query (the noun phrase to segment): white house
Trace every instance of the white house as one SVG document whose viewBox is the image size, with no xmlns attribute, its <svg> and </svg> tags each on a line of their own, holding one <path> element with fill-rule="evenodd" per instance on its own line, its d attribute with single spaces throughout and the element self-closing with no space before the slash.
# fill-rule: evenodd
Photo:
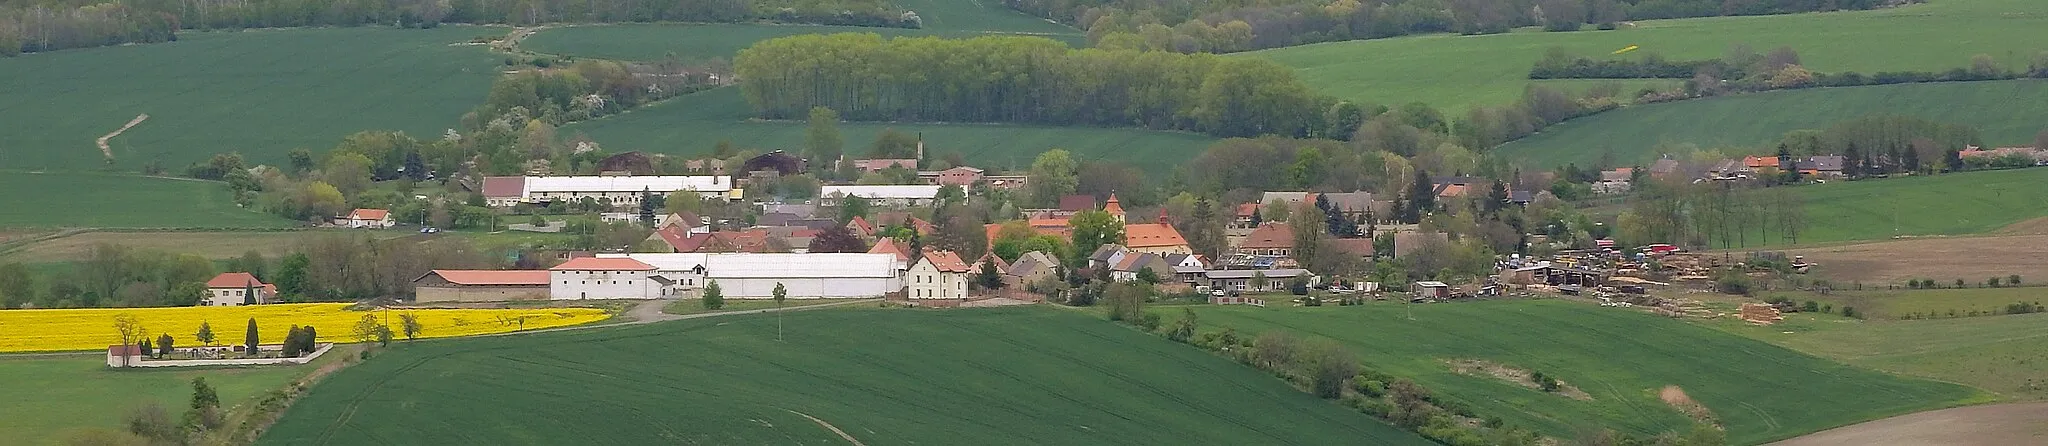
<svg viewBox="0 0 2048 446">
<path fill-rule="evenodd" d="M 633 253 L 629 254 L 598 254 L 599 259 L 633 260 L 649 266 L 649 279 L 657 284 L 644 295 L 650 297 L 697 297 L 708 283 L 715 281 L 720 285 L 722 296 L 729 299 L 772 299 L 774 286 L 781 283 L 790 299 L 876 297 L 902 289 L 904 285 L 893 254 L 841 253 Z"/>
<path fill-rule="evenodd" d="M 909 269 L 907 277 L 909 281 L 907 285 L 909 299 L 963 299 L 967 297 L 967 286 L 970 268 L 958 255 L 950 251 L 934 251 L 925 254 Z"/>
<path fill-rule="evenodd" d="M 392 227 L 393 223 L 388 210 L 382 209 L 355 209 L 347 215 L 337 218 L 334 224 L 351 228 L 359 228 L 380 229 Z"/>
<path fill-rule="evenodd" d="M 482 188 L 488 205 L 504 207 L 520 203 L 541 203 L 559 201 L 580 201 L 586 198 L 605 200 L 615 206 L 637 208 L 644 194 L 652 194 L 661 199 L 676 191 L 695 191 L 705 199 L 731 200 L 734 191 L 733 180 L 728 176 L 708 176 L 559 176 L 487 177 Z"/>
<path fill-rule="evenodd" d="M 274 303 L 276 299 L 276 286 L 263 283 L 252 275 L 245 272 L 230 272 L 220 274 L 207 282 L 208 292 L 205 298 L 198 303 L 202 306 L 237 306 L 251 303 L 260 304 Z"/>
<path fill-rule="evenodd" d="M 585 299 L 643 299 L 661 296 L 659 285 L 650 277 L 656 268 L 643 262 L 629 258 L 579 257 L 549 269 L 549 287 L 551 299 L 560 300 Z"/>
<path fill-rule="evenodd" d="M 933 185 L 850 185 L 846 186 L 822 186 L 820 192 L 822 206 L 836 206 L 839 199 L 849 196 L 856 196 L 867 199 L 872 205 L 893 207 L 926 206 L 933 204 L 939 191 L 943 186 Z"/>
</svg>

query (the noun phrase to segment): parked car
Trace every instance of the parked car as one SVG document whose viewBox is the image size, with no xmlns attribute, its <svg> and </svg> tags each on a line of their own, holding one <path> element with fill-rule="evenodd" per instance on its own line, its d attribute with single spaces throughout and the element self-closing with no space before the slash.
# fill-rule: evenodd
<svg viewBox="0 0 2048 446">
<path fill-rule="evenodd" d="M 418 231 L 423 234 L 429 234 L 438 233 L 440 229 L 433 227 L 423 227 Z"/>
</svg>

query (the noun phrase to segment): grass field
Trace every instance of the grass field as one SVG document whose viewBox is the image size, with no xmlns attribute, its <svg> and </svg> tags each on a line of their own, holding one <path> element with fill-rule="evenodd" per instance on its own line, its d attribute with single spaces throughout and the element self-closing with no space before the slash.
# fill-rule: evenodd
<svg viewBox="0 0 2048 446">
<path fill-rule="evenodd" d="M 93 142 L 143 113 L 150 118 L 110 141 L 114 168 L 133 172 L 154 159 L 175 171 L 218 152 L 240 151 L 254 163 L 281 164 L 292 147 L 322 149 L 334 146 L 342 136 L 366 129 L 402 130 L 420 136 L 437 136 L 482 100 L 501 60 L 479 47 L 449 45 L 480 35 L 503 34 L 504 28 L 450 26 L 425 31 L 367 27 L 182 33 L 178 42 L 71 50 L 0 59 L 0 98 L 0 123 L 0 165 L 12 169 L 88 170 L 108 165 Z"/>
<path fill-rule="evenodd" d="M 1292 388 L 1273 377 L 1213 355 L 1074 312 L 1040 308 L 1003 308 L 965 311 L 861 310 L 804 311 L 785 316 L 786 342 L 776 342 L 774 316 L 733 316 L 594 330 L 427 343 L 388 352 L 328 378 L 302 398 L 258 444 L 333 444 L 380 440 L 428 444 L 771 444 L 845 444 L 833 430 L 866 444 L 1429 444 L 1420 438 Z"/>
<path fill-rule="evenodd" d="M 1411 321 L 1400 304 L 1311 308 L 1195 306 L 1205 331 L 1231 327 L 1247 334 L 1281 329 L 1298 335 L 1328 337 L 1352 347 L 1370 367 L 1416 380 L 1441 395 L 1469 404 L 1478 412 L 1567 439 L 1582 426 L 1602 426 L 1642 435 L 1686 430 L 1691 420 L 1659 400 L 1659 389 L 1672 384 L 1713 411 L 1726 428 L 1731 445 L 1760 443 L 1860 421 L 1981 399 L 1978 391 L 1950 384 L 1894 377 L 1817 358 L 1757 341 L 1638 312 L 1560 301 L 1496 301 L 1413 306 Z M 1582 401 L 1545 393 L 1493 378 L 1454 374 L 1445 360 L 1480 359 L 1548 374 L 1586 391 L 1593 399 Z"/>
<path fill-rule="evenodd" d="M 1725 157 L 1775 153 L 1775 145 L 1788 130 L 1823 129 L 1834 123 L 1875 114 L 1906 115 L 1975 126 L 1987 144 L 1999 146 L 2031 145 L 2037 132 L 2048 130 L 2048 80 L 2001 81 L 1940 83 L 1788 90 L 1636 106 L 1569 121 L 1495 149 L 1495 153 L 1534 167 L 1558 167 L 1570 163 L 1591 167 L 1609 153 L 1619 163 L 1647 163 L 1662 155 L 1655 150 L 1659 144 L 1692 144 L 1703 150 L 1720 150 Z"/>
<path fill-rule="evenodd" d="M 1882 240 L 1898 235 L 1919 236 L 1975 234 L 1989 232 L 2021 221 L 2048 215 L 2048 169 L 2034 168 L 1849 182 L 1836 182 L 1798 187 L 1806 203 L 1808 227 L 1800 236 L 1801 243 L 1859 240 Z"/>
<path fill-rule="evenodd" d="M 191 379 L 203 376 L 217 391 L 224 408 L 247 403 L 268 390 L 280 388 L 333 359 L 323 358 L 308 366 L 191 370 L 115 370 L 107 368 L 103 357 L 98 355 L 54 357 L 0 357 L 0 382 L 7 382 L 9 397 L 0 402 L 0 433 L 11 444 L 34 445 L 64 444 L 66 439 L 80 430 L 97 429 L 126 432 L 122 419 L 134 408 L 153 403 L 161 406 L 174 417 L 181 417 L 191 398 Z"/>
<path fill-rule="evenodd" d="M 1089 127 L 1057 127 L 997 124 L 857 123 L 840 123 L 848 157 L 863 157 L 877 134 L 886 128 L 922 134 L 930 157 L 958 151 L 971 163 L 983 168 L 1025 169 L 1038 154 L 1049 148 L 1065 148 L 1080 158 L 1126 161 L 1157 176 L 1198 154 L 1216 139 L 1192 133 Z M 558 134 L 585 133 L 612 153 L 634 150 L 687 155 L 709 154 L 719 140 L 729 140 L 741 147 L 765 150 L 800 150 L 806 127 L 802 121 L 750 121 L 751 109 L 735 86 L 683 96 L 624 114 L 565 126 Z"/>
<path fill-rule="evenodd" d="M 1991 276 L 2019 275 L 2030 284 L 2034 278 L 2048 279 L 2048 252 L 2039 248 L 2048 245 L 2048 235 L 2000 235 L 1989 236 L 1922 238 L 1787 250 L 1787 254 L 1802 256 L 1821 265 L 1811 274 L 1837 283 L 1902 284 L 1915 279 L 1936 279 L 1950 283 L 1959 278 L 1972 282 L 1984 280 Z M 2048 219 L 2035 219 L 2047 224 Z"/>
<path fill-rule="evenodd" d="M 854 32 L 879 34 L 885 37 L 908 36 L 970 37 L 988 34 L 1019 34 L 1038 35 L 1065 41 L 1071 45 L 1084 46 L 1085 38 L 1079 30 L 1014 11 L 995 1 L 971 0 L 899 0 L 895 4 L 918 13 L 925 27 L 919 29 L 830 26 L 745 24 L 641 24 L 606 26 L 581 26 L 547 29 L 521 41 L 522 49 L 544 53 L 631 60 L 661 60 L 671 53 L 684 60 L 698 60 L 717 57 L 729 60 L 740 50 L 758 41 L 791 35 Z"/>
<path fill-rule="evenodd" d="M 1793 46 L 1807 67 L 1825 72 L 1908 70 L 1937 71 L 1967 66 L 1973 54 L 1989 54 L 2009 68 L 2024 69 L 2031 58 L 2048 47 L 2038 34 L 2048 23 L 2048 2 L 2029 0 L 1930 0 L 1927 4 L 1868 11 L 1644 21 L 1621 30 L 1545 33 L 1529 29 L 1502 35 L 1472 36 L 1435 35 L 1317 44 L 1247 53 L 1251 57 L 1267 57 L 1296 68 L 1304 80 L 1326 94 L 1383 105 L 1422 101 L 1458 113 L 1469 106 L 1505 104 L 1517 99 L 1528 82 L 1527 71 L 1550 47 L 1562 47 L 1574 54 L 1596 56 L 1630 45 L 1640 46 L 1637 56 L 1651 51 L 1673 59 L 1720 58 L 1733 44 L 1746 44 L 1761 52 L 1780 46 Z"/>
<path fill-rule="evenodd" d="M 777 308 L 778 304 L 771 299 L 729 299 L 724 301 L 722 308 L 714 310 L 704 308 L 701 299 L 679 299 L 668 304 L 662 309 L 662 313 L 673 314 L 692 314 L 718 312 L 758 310 Z M 781 307 L 792 307 L 820 305 L 851 301 L 860 299 L 798 299 L 785 301 Z"/>
<path fill-rule="evenodd" d="M 1828 315 L 1795 312 L 1780 323 L 1759 328 L 1731 320 L 1719 320 L 1704 324 L 1801 351 L 1880 370 L 1973 385 L 2012 399 L 2033 400 L 2048 399 L 2048 314 L 1905 321 L 1863 321 Z"/>
<path fill-rule="evenodd" d="M 1825 295 L 1801 291 L 1759 292 L 1758 298 L 1786 297 L 1796 302 L 1815 301 L 1839 309 L 1846 306 L 1855 308 L 1859 314 L 1868 319 L 1899 319 L 1911 314 L 1935 314 L 1939 317 L 1968 317 L 1973 310 L 1984 316 L 2001 315 L 2009 304 L 2020 303 L 2034 304 L 2048 302 L 2048 287 L 1935 289 L 1930 290 L 1888 289 L 1867 284 L 1868 290 L 1840 289 L 1851 285 L 1836 284 L 1837 289 Z M 1989 277 L 1967 279 L 1973 288 Z M 1939 280 L 1942 286 L 1953 286 L 1952 277 Z M 1956 311 L 1955 316 L 1949 316 L 1948 311 Z"/>
<path fill-rule="evenodd" d="M 222 228 L 279 228 L 296 226 L 295 222 L 271 215 L 239 207 L 233 201 L 231 192 L 223 183 L 84 172 L 45 173 L 0 170 L 0 191 L 9 191 L 0 212 L 0 227 Z M 14 131 L 17 127 L 8 125 L 1 132 Z"/>
</svg>

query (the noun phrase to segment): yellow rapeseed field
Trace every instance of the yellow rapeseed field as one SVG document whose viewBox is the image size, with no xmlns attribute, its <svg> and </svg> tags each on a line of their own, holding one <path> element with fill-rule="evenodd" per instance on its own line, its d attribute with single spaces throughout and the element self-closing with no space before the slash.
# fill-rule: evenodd
<svg viewBox="0 0 2048 446">
<path fill-rule="evenodd" d="M 350 312 L 348 304 L 278 304 L 270 305 L 218 307 L 131 308 L 0 310 L 0 352 L 101 350 L 122 340 L 114 327 L 116 316 L 132 315 L 154 341 L 159 335 L 169 333 L 177 346 L 197 346 L 196 334 L 202 323 L 210 323 L 217 345 L 244 344 L 248 320 L 256 319 L 262 344 L 280 344 L 292 325 L 316 327 L 320 342 L 355 342 L 351 333 L 365 314 L 386 318 L 396 338 L 402 338 L 400 315 L 410 313 L 418 318 L 423 329 L 419 337 L 454 337 L 576 325 L 604 320 L 609 316 L 604 310 L 584 308 L 490 309 L 399 309 Z"/>
</svg>

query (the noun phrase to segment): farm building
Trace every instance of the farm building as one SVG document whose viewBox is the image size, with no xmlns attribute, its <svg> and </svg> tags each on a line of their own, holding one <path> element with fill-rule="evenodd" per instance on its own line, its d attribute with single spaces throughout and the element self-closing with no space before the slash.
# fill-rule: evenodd
<svg viewBox="0 0 2048 446">
<path fill-rule="evenodd" d="M 1236 254 L 1243 256 L 1263 256 L 1286 257 L 1291 256 L 1294 245 L 1294 233 L 1290 226 L 1283 222 L 1267 222 L 1260 225 L 1248 235 L 1244 239 L 1235 249 Z"/>
<path fill-rule="evenodd" d="M 548 271 L 528 270 L 433 270 L 413 280 L 416 302 L 484 302 L 526 300 L 544 300 L 550 297 L 550 277 Z"/>
<path fill-rule="evenodd" d="M 957 254 L 951 251 L 931 251 L 920 257 L 916 264 L 912 265 L 908 271 L 908 299 L 963 299 L 967 297 L 967 284 L 970 268 Z"/>
<path fill-rule="evenodd" d="M 220 274 L 207 282 L 208 292 L 205 298 L 198 303 L 202 306 L 234 306 L 252 304 L 266 304 L 275 302 L 277 289 L 275 285 L 265 284 L 247 272 L 230 272 Z"/>
<path fill-rule="evenodd" d="M 1057 273 L 1058 263 L 1051 255 L 1041 251 L 1024 252 L 1004 273 L 1014 278 L 1015 283 L 1020 285 L 1034 283 L 1053 276 Z"/>
<path fill-rule="evenodd" d="M 918 159 L 906 159 L 860 159 L 848 160 L 854 168 L 863 173 L 870 173 L 882 171 L 891 168 L 900 168 L 906 170 L 917 170 Z"/>
<path fill-rule="evenodd" d="M 940 171 L 922 171 L 918 172 L 919 179 L 927 185 L 951 185 L 963 187 L 967 187 L 983 179 L 984 169 L 965 166 L 960 166 Z"/>
<path fill-rule="evenodd" d="M 730 299 L 770 298 L 777 282 L 783 284 L 789 298 L 828 298 L 875 297 L 902 289 L 903 285 L 894 254 L 838 253 L 804 254 L 772 253 L 634 253 L 630 254 L 600 254 L 595 259 L 606 261 L 629 261 L 646 266 L 646 279 L 654 284 L 630 298 L 690 297 L 697 295 L 711 281 L 719 283 L 723 296 Z M 555 294 L 555 299 L 575 299 L 574 295 Z"/>
<path fill-rule="evenodd" d="M 673 192 L 688 190 L 697 192 L 705 199 L 729 200 L 734 191 L 732 178 L 724 176 L 529 176 L 525 177 L 486 177 L 482 189 L 487 203 L 493 206 L 506 207 L 521 203 L 545 203 L 559 201 L 580 201 L 586 198 L 608 201 L 616 206 L 626 207 L 637 206 L 645 193 L 663 197 Z"/>
<path fill-rule="evenodd" d="M 549 269 L 549 294 L 552 299 L 639 299 L 660 296 L 659 286 L 649 277 L 656 268 L 646 263 L 629 258 L 614 258 L 583 257 L 575 258 Z"/>
<path fill-rule="evenodd" d="M 1450 286 L 1442 282 L 1432 281 L 1420 281 L 1415 283 L 1413 296 L 1417 298 L 1445 298 L 1450 296 Z"/>
<path fill-rule="evenodd" d="M 857 196 L 869 200 L 872 205 L 891 207 L 919 207 L 932 205 L 941 186 L 931 185 L 851 185 L 849 186 L 823 186 L 819 193 L 821 206 L 837 206 L 839 199 L 850 196 Z"/>
</svg>

